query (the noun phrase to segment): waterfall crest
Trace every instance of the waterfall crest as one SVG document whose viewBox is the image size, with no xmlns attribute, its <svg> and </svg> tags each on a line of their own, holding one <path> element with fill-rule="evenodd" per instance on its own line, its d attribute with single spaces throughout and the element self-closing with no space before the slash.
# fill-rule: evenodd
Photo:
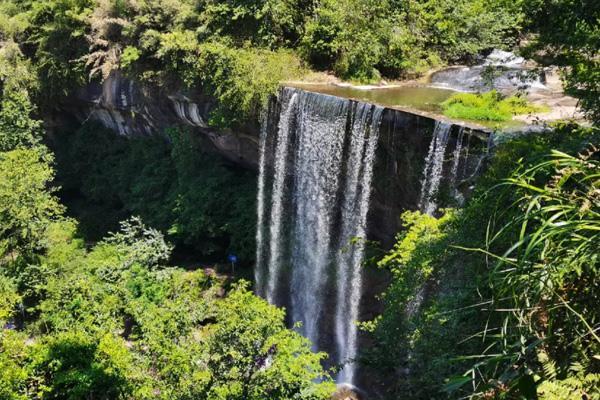
<svg viewBox="0 0 600 400">
<path fill-rule="evenodd" d="M 314 343 L 315 350 L 322 349 L 324 344 L 334 341 L 336 361 L 344 366 L 338 378 L 340 382 L 352 383 L 356 371 L 353 361 L 357 353 L 357 326 L 362 286 L 362 265 L 373 168 L 383 107 L 284 87 L 279 97 L 278 121 L 270 117 L 265 118 L 260 141 L 260 159 L 259 170 L 256 291 L 271 303 L 290 307 L 292 323 L 301 323 L 297 329 Z M 269 199 L 266 188 L 270 183 L 271 191 Z"/>
</svg>

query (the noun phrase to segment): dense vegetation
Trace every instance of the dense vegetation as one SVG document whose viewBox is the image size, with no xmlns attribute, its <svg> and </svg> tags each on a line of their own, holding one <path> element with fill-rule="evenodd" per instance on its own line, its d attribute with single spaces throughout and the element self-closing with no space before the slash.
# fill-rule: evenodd
<svg viewBox="0 0 600 400">
<path fill-rule="evenodd" d="M 57 134 L 52 146 L 55 150 L 58 173 L 57 180 L 62 187 L 61 194 L 71 212 L 80 222 L 80 232 L 89 240 L 99 240 L 107 232 L 118 229 L 118 222 L 132 215 L 140 216 L 148 225 L 164 231 L 180 252 L 193 253 L 203 261 L 222 260 L 227 252 L 237 254 L 246 264 L 254 258 L 255 213 L 256 177 L 254 173 L 225 164 L 219 156 L 206 152 L 200 137 L 182 129 L 172 129 L 167 132 L 169 141 L 161 137 L 128 139 L 93 123 L 88 123 L 74 132 Z"/>
<path fill-rule="evenodd" d="M 470 396 L 485 398 L 598 399 L 600 395 L 600 342 L 597 332 L 600 321 L 600 303 L 594 293 L 598 291 L 598 255 L 600 251 L 600 202 L 598 197 L 600 165 L 598 149 L 589 143 L 598 143 L 600 132 L 564 125 L 543 136 L 529 136 L 505 143 L 498 148 L 488 172 L 479 180 L 477 193 L 464 209 L 444 211 L 438 218 L 408 211 L 403 217 L 407 230 L 401 233 L 395 248 L 378 263 L 393 273 L 393 283 L 384 295 L 386 310 L 380 318 L 364 325 L 377 337 L 377 348 L 365 355 L 365 362 L 387 372 L 386 379 L 397 382 L 390 389 L 390 398 L 404 395 L 417 399 Z"/>
<path fill-rule="evenodd" d="M 446 63 L 473 61 L 490 49 L 514 46 L 526 34 L 529 38 L 527 50 L 542 61 L 558 62 L 571 68 L 565 69 L 569 91 L 581 99 L 583 108 L 596 119 L 598 106 L 598 5 L 596 1 L 546 0 L 525 1 L 485 0 L 232 0 L 225 1 L 205 0 L 166 1 L 152 0 L 61 0 L 27 1 L 3 0 L 0 4 L 0 33 L 5 44 L 3 50 L 16 54 L 22 51 L 39 77 L 40 104 L 49 106 L 90 79 L 104 79 L 117 70 L 152 85 L 184 90 L 199 89 L 219 100 L 210 121 L 214 125 L 234 125 L 257 115 L 271 93 L 276 91 L 280 81 L 302 77 L 311 69 L 330 71 L 344 79 L 364 81 L 411 76 Z"/>
<path fill-rule="evenodd" d="M 488 49 L 515 45 L 521 36 L 534 32 L 541 32 L 530 48 L 543 47 L 546 55 L 552 51 L 567 65 L 576 66 L 569 71 L 570 90 L 583 99 L 586 110 L 596 108 L 598 63 L 594 55 L 597 51 L 597 2 L 589 0 L 581 7 L 570 1 L 444 0 L 231 0 L 225 1 L 203 0 L 166 1 L 150 0 L 63 0 L 27 1 L 2 0 L 0 31 L 7 48 L 14 52 L 22 51 L 40 78 L 40 103 L 47 106 L 90 79 L 104 79 L 117 69 L 149 84 L 185 90 L 199 89 L 219 100 L 210 122 L 215 125 L 233 125 L 257 114 L 269 95 L 275 91 L 280 81 L 304 76 L 309 68 L 330 71 L 345 79 L 364 81 L 410 76 L 445 63 L 473 61 Z M 557 26 L 559 30 L 548 30 L 548 26 Z"/>
<path fill-rule="evenodd" d="M 377 319 L 363 324 L 374 343 L 359 360 L 376 371 L 390 398 L 600 399 L 600 365 L 598 256 L 600 252 L 599 142 L 600 100 L 600 1 L 589 0 L 0 0 L 0 399 L 328 399 L 334 387 L 321 362 L 326 355 L 311 352 L 311 344 L 285 326 L 285 313 L 251 294 L 247 285 L 194 264 L 185 269 L 173 265 L 174 252 L 188 252 L 211 262 L 232 251 L 251 265 L 254 248 L 254 177 L 210 153 L 202 140 L 179 126 L 150 138 L 122 138 L 88 121 L 80 126 L 54 126 L 49 136 L 44 126 L 64 99 L 89 81 L 101 81 L 118 72 L 145 84 L 183 93 L 202 92 L 216 100 L 209 124 L 238 129 L 255 119 L 281 82 L 324 70 L 346 80 L 366 82 L 415 76 L 445 63 L 472 62 L 493 48 L 517 46 L 540 62 L 561 64 L 568 91 L 579 99 L 592 127 L 558 124 L 553 133 L 524 137 L 501 144 L 473 196 L 462 210 L 445 210 L 434 217 L 407 211 L 397 244 L 377 265 L 391 272 L 391 284 L 384 294 L 385 312 Z M 446 113 L 455 117 L 497 120 L 532 110 L 521 98 L 502 99 L 492 92 L 481 95 L 459 95 L 446 102 Z"/>
</svg>

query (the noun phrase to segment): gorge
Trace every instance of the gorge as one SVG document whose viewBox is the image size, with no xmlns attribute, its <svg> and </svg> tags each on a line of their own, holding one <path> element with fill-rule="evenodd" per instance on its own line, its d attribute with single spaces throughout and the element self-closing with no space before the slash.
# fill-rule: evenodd
<svg viewBox="0 0 600 400">
<path fill-rule="evenodd" d="M 413 400 L 447 399 L 600 400 L 600 129 L 600 2 L 593 0 L 1 0 L 0 5 L 0 400 Z"/>
<path fill-rule="evenodd" d="M 472 191 L 472 181 L 480 172 L 490 144 L 490 133 L 479 129 L 437 120 L 419 114 L 290 87 L 283 87 L 270 103 L 259 128 L 248 127 L 247 133 L 238 134 L 216 131 L 205 124 L 212 104 L 203 97 L 156 92 L 136 85 L 118 75 L 114 75 L 98 88 L 91 87 L 79 93 L 81 101 L 74 112 L 83 122 L 91 118 L 124 135 L 145 135 L 147 130 L 161 130 L 173 124 L 183 124 L 206 138 L 216 151 L 235 163 L 258 171 L 255 291 L 270 302 L 288 309 L 288 325 L 301 324 L 297 330 L 312 341 L 315 350 L 324 350 L 330 354 L 330 363 L 343 366 L 336 380 L 341 383 L 362 384 L 355 362 L 362 340 L 355 322 L 373 318 L 378 311 L 376 297 L 379 289 L 371 282 L 383 279 L 377 271 L 370 271 L 366 277 L 363 262 L 366 241 L 376 240 L 389 249 L 400 226 L 399 216 L 403 210 L 418 209 L 433 215 L 439 206 L 457 205 Z"/>
</svg>

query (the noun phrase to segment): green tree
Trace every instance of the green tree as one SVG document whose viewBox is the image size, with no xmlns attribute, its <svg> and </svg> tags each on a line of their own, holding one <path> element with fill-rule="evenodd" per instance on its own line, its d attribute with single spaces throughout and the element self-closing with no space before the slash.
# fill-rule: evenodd
<svg viewBox="0 0 600 400">
<path fill-rule="evenodd" d="M 23 255 L 27 255 L 43 248 L 43 239 L 45 231 L 50 223 L 61 215 L 63 209 L 52 191 L 49 187 L 54 177 L 54 172 L 48 163 L 50 157 L 35 150 L 20 149 L 8 152 L 0 153 L 0 265 L 14 260 Z"/>
<path fill-rule="evenodd" d="M 242 286 L 234 290 L 220 306 L 217 311 L 217 323 L 211 331 L 208 348 L 209 355 L 208 364 L 211 374 L 211 378 L 205 395 L 200 398 L 211 399 L 225 398 L 230 399 L 290 399 L 299 397 L 303 399 L 329 399 L 335 387 L 328 375 L 322 369 L 320 361 L 325 357 L 325 353 L 311 354 L 309 341 L 284 326 L 284 310 L 273 308 L 263 300 L 255 297 Z"/>
<path fill-rule="evenodd" d="M 25 59 L 16 43 L 9 41 L 0 48 L 0 73 L 1 91 L 0 114 L 0 151 L 4 152 L 16 149 L 16 148 L 37 146 L 42 138 L 41 121 L 32 118 L 36 110 L 30 99 L 30 93 L 36 86 L 36 80 L 30 71 L 31 67 Z"/>
<path fill-rule="evenodd" d="M 582 108 L 595 123 L 600 122 L 600 62 L 598 55 L 600 48 L 600 3 L 594 0 L 531 0 L 523 3 L 528 16 L 531 30 L 540 33 L 531 50 L 541 50 L 544 56 L 563 66 L 563 75 L 565 79 L 567 93 L 571 94 L 580 100 Z"/>
<path fill-rule="evenodd" d="M 29 51 L 27 55 L 33 60 L 36 71 L 39 77 L 41 96 L 37 105 L 48 107 L 53 106 L 55 101 L 86 84 L 85 61 L 84 56 L 88 53 L 89 46 L 85 36 L 90 32 L 89 18 L 96 2 L 92 0 L 46 0 L 44 1 L 26 1 L 23 6 L 30 24 L 25 33 L 26 37 L 24 41 Z"/>
<path fill-rule="evenodd" d="M 11 316 L 12 317 L 17 307 L 20 302 L 21 298 L 17 291 L 17 287 L 11 279 L 4 275 L 0 274 L 0 326 L 4 326 Z"/>
<path fill-rule="evenodd" d="M 377 80 L 380 76 L 375 68 L 385 56 L 385 47 L 391 32 L 389 20 L 390 7 L 388 1 L 362 0 L 326 0 L 320 2 L 314 16 L 307 24 L 305 35 L 302 41 L 301 51 L 312 64 L 319 68 L 332 68 L 341 78 L 365 81 Z"/>
<path fill-rule="evenodd" d="M 251 41 L 257 45 L 272 48 L 295 44 L 302 32 L 305 17 L 311 12 L 313 0 L 229 0 L 223 1 L 205 0 L 202 12 L 203 27 L 216 36 L 228 35 L 238 41 Z"/>
<path fill-rule="evenodd" d="M 26 321 L 25 330 L 35 341 L 27 346 L 24 336 L 11 332 L 0 332 L 0 345 L 7 349 L 0 353 L 0 366 L 8 365 L 13 373 L 0 377 L 10 389 L 11 398 L 59 398 L 82 399 L 93 396 L 102 398 L 169 399 L 328 399 L 335 387 L 319 363 L 325 355 L 311 353 L 309 341 L 285 327 L 284 312 L 256 297 L 242 286 L 235 287 L 224 297 L 221 278 L 199 271 L 188 271 L 163 265 L 170 250 L 162 235 L 135 219 L 122 223 L 122 230 L 109 236 L 88 251 L 76 236 L 76 225 L 71 221 L 60 221 L 49 226 L 47 236 L 48 251 L 39 259 L 50 270 L 44 284 L 45 295 L 32 319 Z"/>
</svg>

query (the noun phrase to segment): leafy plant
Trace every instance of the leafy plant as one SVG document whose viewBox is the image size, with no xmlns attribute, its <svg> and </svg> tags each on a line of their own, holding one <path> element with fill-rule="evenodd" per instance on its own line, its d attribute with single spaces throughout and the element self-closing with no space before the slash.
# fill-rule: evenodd
<svg viewBox="0 0 600 400">
<path fill-rule="evenodd" d="M 561 376 L 569 376 L 568 366 L 574 361 L 585 360 L 590 372 L 594 372 L 595 357 L 600 350 L 600 338 L 596 332 L 600 319 L 600 304 L 592 293 L 597 290 L 598 259 L 600 238 L 600 199 L 597 194 L 600 183 L 600 165 L 596 158 L 596 150 L 575 157 L 558 151 L 552 151 L 552 159 L 518 172 L 506 182 L 510 189 L 522 193 L 516 204 L 522 211 L 522 216 L 509 222 L 490 239 L 490 245 L 507 230 L 517 227 L 519 234 L 512 246 L 499 256 L 491 255 L 499 260 L 490 274 L 490 284 L 494 293 L 493 307 L 505 314 L 501 327 L 493 327 L 499 334 L 491 334 L 492 326 L 482 334 L 488 335 L 491 344 L 473 369 L 473 376 L 481 378 L 482 391 L 490 387 L 489 378 L 498 379 L 491 390 L 515 392 L 527 396 L 530 390 L 535 392 L 536 381 L 534 374 L 539 368 L 535 354 L 543 350 L 556 362 Z"/>
<path fill-rule="evenodd" d="M 444 114 L 449 117 L 473 120 L 504 121 L 510 120 L 515 115 L 527 114 L 545 111 L 545 108 L 531 104 L 524 98 L 520 96 L 511 96 L 504 99 L 497 91 L 493 90 L 482 94 L 460 93 L 454 94 L 442 104 Z"/>
</svg>

